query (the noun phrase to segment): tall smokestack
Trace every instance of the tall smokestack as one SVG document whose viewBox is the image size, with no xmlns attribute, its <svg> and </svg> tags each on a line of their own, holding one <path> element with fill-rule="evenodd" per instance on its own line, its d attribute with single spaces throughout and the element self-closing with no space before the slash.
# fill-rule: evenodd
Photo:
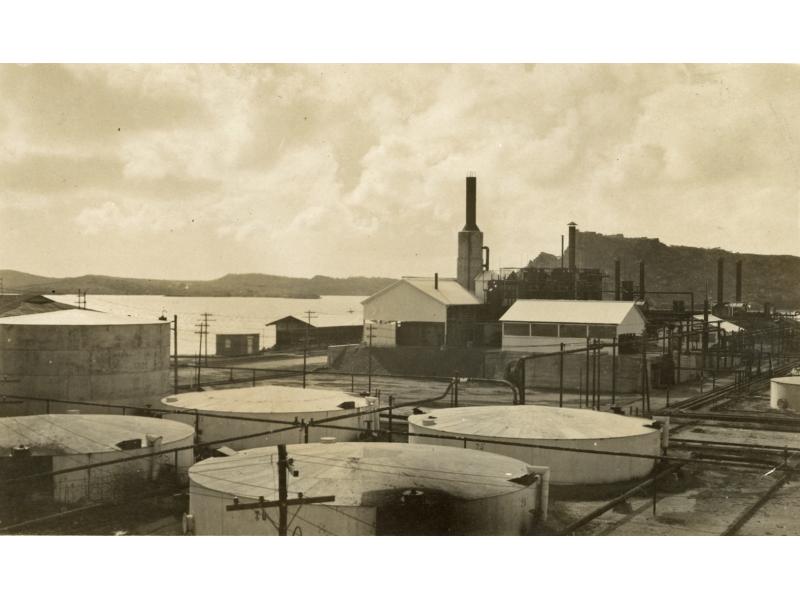
<svg viewBox="0 0 800 600">
<path fill-rule="evenodd" d="M 738 303 L 742 302 L 742 261 L 737 259 L 736 266 L 735 294 L 737 304 Z"/>
<path fill-rule="evenodd" d="M 645 262 L 640 260 L 639 265 L 639 298 L 644 301 L 645 298 Z"/>
<path fill-rule="evenodd" d="M 481 273 L 485 263 L 488 268 L 488 252 L 485 261 L 483 255 L 483 234 L 478 227 L 476 221 L 476 176 L 471 172 L 466 179 L 466 223 L 464 227 L 458 234 L 457 280 L 460 285 L 471 292 L 475 290 L 475 277 Z"/>
<path fill-rule="evenodd" d="M 614 262 L 614 298 L 617 302 L 621 300 L 621 266 L 620 259 L 616 258 Z"/>
<path fill-rule="evenodd" d="M 466 223 L 462 231 L 480 231 L 476 223 L 476 177 L 471 175 L 466 178 Z"/>
<path fill-rule="evenodd" d="M 720 257 L 718 260 L 717 269 L 717 305 L 722 306 L 724 299 L 724 258 Z"/>
<path fill-rule="evenodd" d="M 568 225 L 569 229 L 568 250 L 569 250 L 568 265 L 570 271 L 575 271 L 576 267 L 576 230 L 577 224 L 571 221 Z"/>
</svg>

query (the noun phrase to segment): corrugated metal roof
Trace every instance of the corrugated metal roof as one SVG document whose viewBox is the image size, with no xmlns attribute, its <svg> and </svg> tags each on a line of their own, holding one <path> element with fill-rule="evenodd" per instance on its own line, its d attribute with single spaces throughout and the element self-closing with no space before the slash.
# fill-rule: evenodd
<svg viewBox="0 0 800 600">
<path fill-rule="evenodd" d="M 340 314 L 333 314 L 317 313 L 311 320 L 311 328 L 326 327 L 355 326 L 363 326 L 363 312 L 360 310 L 356 311 Z M 288 315 L 265 324 L 268 326 L 273 325 L 283 321 L 297 321 L 304 325 L 308 323 L 305 315 L 300 314 Z"/>
<path fill-rule="evenodd" d="M 191 426 L 174 421 L 145 417 L 113 415 L 50 414 L 29 416 L 0 418 L 0 454 L 8 455 L 14 446 L 27 445 L 35 456 L 75 454 L 121 451 L 116 445 L 120 441 L 134 439 L 146 440 L 148 434 L 161 436 L 164 444 L 186 439 L 187 444 L 192 442 L 194 430 Z"/>
<path fill-rule="evenodd" d="M 406 282 L 443 304 L 448 305 L 473 305 L 480 304 L 477 298 L 453 278 L 439 278 L 438 283 L 438 288 L 435 287 L 435 278 L 431 277 L 403 277 L 402 281 Z"/>
<path fill-rule="evenodd" d="M 528 475 L 527 465 L 519 460 L 483 451 L 422 444 L 336 442 L 332 444 L 304 444 L 287 446 L 288 455 L 294 460 L 293 466 L 299 470 L 299 476 L 290 480 L 291 493 L 301 492 L 306 496 L 335 495 L 336 500 L 328 504 L 342 506 L 375 506 L 387 491 L 420 488 L 440 491 L 465 500 L 493 497 L 511 493 L 528 486 L 509 480 Z M 277 499 L 278 482 L 275 469 L 271 467 L 277 460 L 277 447 L 266 447 L 243 451 L 234 456 L 207 459 L 190 467 L 191 484 L 245 498 L 264 496 L 265 500 Z"/>
<path fill-rule="evenodd" d="M 529 300 L 517 300 L 499 320 L 504 321 L 537 322 L 554 323 L 620 324 L 632 310 L 637 310 L 633 301 L 604 301 L 582 300 L 547 300 L 531 299 Z"/>
<path fill-rule="evenodd" d="M 652 434 L 655 430 L 648 426 L 653 420 L 616 415 L 611 413 L 578 409 L 525 405 L 523 406 L 466 407 L 434 410 L 424 415 L 413 415 L 408 418 L 410 423 L 448 433 L 503 438 L 538 440 L 590 439 L 603 439 Z M 433 417 L 437 423 L 429 425 L 422 423 Z"/>
<path fill-rule="evenodd" d="M 354 402 L 357 408 L 368 407 L 368 401 L 360 396 L 341 391 L 270 385 L 264 386 L 195 392 L 173 395 L 162 400 L 162 407 L 178 410 L 192 410 L 237 413 L 278 413 L 285 414 L 309 412 L 339 411 L 339 405 L 345 402 Z"/>
<path fill-rule="evenodd" d="M 717 323 L 720 323 L 720 328 L 727 333 L 732 333 L 741 331 L 743 328 L 731 322 L 710 314 L 709 313 L 708 322 L 713 325 L 712 331 L 717 329 Z M 702 315 L 694 315 L 694 320 L 702 322 L 704 319 Z"/>
<path fill-rule="evenodd" d="M 89 310 L 73 308 L 42 313 L 0 318 L 0 324 L 19 325 L 122 325 L 169 323 L 155 319 L 149 319 L 116 315 Z"/>
</svg>

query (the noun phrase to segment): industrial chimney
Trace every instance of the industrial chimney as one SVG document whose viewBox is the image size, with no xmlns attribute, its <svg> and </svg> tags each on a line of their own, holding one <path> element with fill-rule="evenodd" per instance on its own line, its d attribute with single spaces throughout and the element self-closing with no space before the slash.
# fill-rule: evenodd
<svg viewBox="0 0 800 600">
<path fill-rule="evenodd" d="M 570 222 L 568 225 L 569 229 L 568 248 L 569 249 L 568 266 L 570 271 L 575 271 L 576 267 L 576 230 L 577 224 L 574 222 Z"/>
<path fill-rule="evenodd" d="M 475 174 L 469 174 L 466 179 L 466 223 L 458 235 L 457 281 L 463 287 L 474 293 L 475 289 L 475 277 L 480 274 L 483 269 L 483 234 L 478 227 L 476 221 L 476 191 L 477 183 Z"/>
<path fill-rule="evenodd" d="M 644 301 L 645 298 L 645 262 L 640 260 L 639 265 L 639 298 Z"/>
<path fill-rule="evenodd" d="M 720 257 L 717 264 L 717 303 L 718 307 L 722 307 L 724 300 L 724 258 Z"/>
<path fill-rule="evenodd" d="M 621 301 L 621 266 L 620 259 L 616 258 L 614 262 L 614 301 Z"/>
<path fill-rule="evenodd" d="M 735 293 L 735 298 L 737 303 L 742 303 L 742 261 L 737 259 L 736 266 L 736 270 Z"/>
</svg>

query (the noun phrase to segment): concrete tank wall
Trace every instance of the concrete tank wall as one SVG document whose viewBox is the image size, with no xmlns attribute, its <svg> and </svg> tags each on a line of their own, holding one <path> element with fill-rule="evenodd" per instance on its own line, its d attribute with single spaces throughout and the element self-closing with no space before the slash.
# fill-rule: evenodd
<svg viewBox="0 0 800 600">
<path fill-rule="evenodd" d="M 3 393 L 13 395 L 117 404 L 128 404 L 144 408 L 148 404 L 155 406 L 170 389 L 170 333 L 169 322 L 158 323 L 86 325 L 52 324 L 0 324 L 0 371 L 5 377 Z M 0 404 L 0 416 L 46 412 L 43 402 L 28 402 Z M 64 412 L 70 408 L 80 408 L 84 412 L 89 412 L 89 408 L 52 403 L 48 412 Z M 96 408 L 92 412 L 119 413 L 114 409 Z"/>
<path fill-rule="evenodd" d="M 777 409 L 787 409 L 795 411 L 800 411 L 800 376 L 792 376 L 788 377 L 781 377 L 772 379 L 770 383 L 770 407 Z"/>
<path fill-rule="evenodd" d="M 332 423 L 338 427 L 364 428 L 363 420 L 375 421 L 372 415 L 361 417 L 360 413 L 367 409 L 347 409 L 335 411 L 286 413 L 232 413 L 212 412 L 219 417 L 186 413 L 165 414 L 163 418 L 180 422 L 195 427 L 198 443 L 254 434 L 269 430 L 280 429 L 287 426 L 275 423 L 242 420 L 235 417 L 259 418 L 292 423 L 297 419 L 304 419 L 307 423 L 310 419 L 317 420 L 351 414 L 350 418 L 342 418 Z M 237 450 L 282 444 L 296 444 L 305 442 L 303 427 L 297 429 L 220 444 Z M 309 427 L 308 442 L 319 442 L 322 437 L 334 437 L 338 441 L 356 441 L 359 435 L 359 431 L 353 431 L 321 427 Z"/>
<path fill-rule="evenodd" d="M 654 455 L 660 454 L 661 442 L 661 432 L 655 429 L 650 433 L 640 435 L 615 438 L 595 439 L 518 439 L 472 435 L 467 437 L 481 440 L 464 442 L 457 439 L 443 439 L 409 436 L 409 443 L 433 444 L 481 450 L 515 458 L 531 465 L 542 465 L 550 468 L 550 483 L 556 485 L 571 485 L 621 482 L 643 477 L 651 472 L 655 464 L 654 460 L 635 458 L 512 446 L 503 444 L 492 444 L 493 441 L 514 442 L 583 449 L 599 450 Z M 428 427 L 409 422 L 409 433 L 458 436 L 456 433 L 444 433 L 433 427 Z"/>
</svg>

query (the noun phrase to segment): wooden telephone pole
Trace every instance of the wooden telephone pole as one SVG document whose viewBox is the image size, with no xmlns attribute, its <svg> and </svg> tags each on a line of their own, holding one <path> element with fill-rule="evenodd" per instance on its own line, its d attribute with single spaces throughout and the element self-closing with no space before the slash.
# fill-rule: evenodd
<svg viewBox="0 0 800 600">
<path fill-rule="evenodd" d="M 262 495 L 258 502 L 246 503 L 240 503 L 236 497 L 233 504 L 226 506 L 226 511 L 261 510 L 266 519 L 270 520 L 277 530 L 280 536 L 287 536 L 289 524 L 288 519 L 288 507 L 329 502 L 335 501 L 335 496 L 304 497 L 302 493 L 298 493 L 298 499 L 288 499 L 287 472 L 291 472 L 293 476 L 300 475 L 298 471 L 292 469 L 293 460 L 288 458 L 286 444 L 279 444 L 278 449 L 278 501 L 265 501 Z M 279 512 L 279 520 L 277 524 L 268 517 L 264 509 L 278 506 Z"/>
<path fill-rule="evenodd" d="M 311 324 L 311 319 L 315 317 L 314 311 L 308 310 L 306 312 L 307 322 L 305 330 L 304 352 L 303 355 L 303 368 L 302 387 L 305 388 L 306 386 L 306 379 L 307 357 L 309 338 L 309 332 Z"/>
</svg>

